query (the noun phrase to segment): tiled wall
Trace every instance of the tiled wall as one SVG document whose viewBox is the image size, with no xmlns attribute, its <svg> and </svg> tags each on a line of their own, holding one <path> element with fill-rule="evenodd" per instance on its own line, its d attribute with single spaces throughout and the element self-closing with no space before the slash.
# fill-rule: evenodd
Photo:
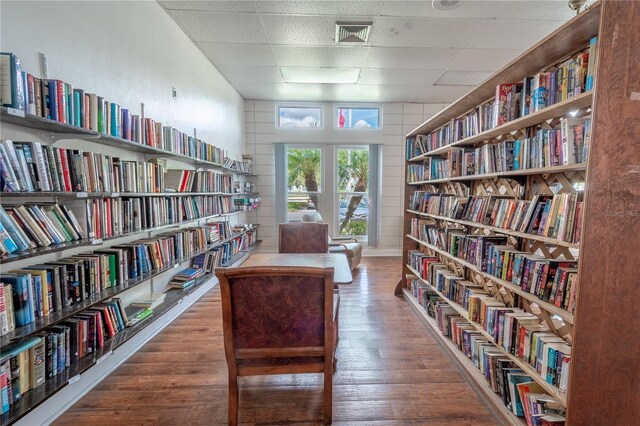
<svg viewBox="0 0 640 426">
<path fill-rule="evenodd" d="M 382 170 L 381 228 L 380 241 L 376 249 L 365 247 L 365 255 L 399 255 L 401 251 L 402 237 L 404 164 L 405 134 L 444 108 L 447 104 L 382 103 L 382 129 L 378 131 L 366 130 L 335 130 L 333 120 L 334 103 L 324 103 L 324 129 L 286 130 L 277 129 L 275 125 L 276 111 L 276 101 L 249 100 L 245 102 L 245 132 L 246 152 L 253 155 L 254 169 L 260 176 L 255 180 L 262 200 L 262 207 L 248 219 L 262 225 L 258 233 L 263 241 L 261 250 L 276 250 L 275 170 L 274 143 L 333 143 L 337 144 L 360 143 L 375 143 L 383 145 Z"/>
</svg>

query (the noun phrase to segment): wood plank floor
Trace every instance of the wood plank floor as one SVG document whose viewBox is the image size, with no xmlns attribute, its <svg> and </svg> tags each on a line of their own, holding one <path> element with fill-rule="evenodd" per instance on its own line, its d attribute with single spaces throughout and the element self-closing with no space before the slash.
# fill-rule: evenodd
<svg viewBox="0 0 640 426">
<path fill-rule="evenodd" d="M 392 296 L 400 273 L 401 259 L 395 258 L 364 258 L 352 284 L 341 286 L 339 362 L 334 379 L 334 424 L 398 425 L 402 424 L 453 425 L 495 425 L 500 423 L 486 403 L 467 382 L 450 356 L 416 318 L 404 300 Z M 222 338 L 220 293 L 217 286 L 140 350 L 58 419 L 57 425 L 126 424 L 165 424 L 169 425 L 222 424 L 227 423 L 227 371 Z M 318 424 L 322 417 L 322 376 L 318 374 L 240 378 L 240 422 L 247 424 Z"/>
</svg>

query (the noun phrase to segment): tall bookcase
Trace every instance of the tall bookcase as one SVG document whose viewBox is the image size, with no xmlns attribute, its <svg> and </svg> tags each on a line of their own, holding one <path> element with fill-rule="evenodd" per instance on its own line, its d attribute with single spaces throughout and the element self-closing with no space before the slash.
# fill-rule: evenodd
<svg viewBox="0 0 640 426">
<path fill-rule="evenodd" d="M 117 245 L 151 239 L 168 232 L 201 227 L 212 222 L 238 223 L 241 213 L 258 208 L 251 203 L 260 196 L 248 190 L 252 185 L 245 184 L 256 176 L 249 168 L 239 167 L 239 163 L 224 163 L 204 160 L 45 118 L 19 110 L 2 107 L 0 111 L 4 140 L 7 132 L 21 135 L 20 140 L 35 140 L 58 147 L 106 153 L 142 163 L 157 159 L 169 161 L 169 170 L 213 171 L 218 174 L 231 176 L 231 182 L 246 182 L 223 192 L 185 192 L 169 191 L 164 188 L 151 192 L 1 192 L 0 197 L 3 206 L 29 204 L 56 204 L 68 206 L 76 215 L 81 225 L 86 231 L 89 218 L 87 204 L 95 200 L 148 199 L 170 199 L 194 197 L 208 197 L 227 206 L 223 211 L 205 212 L 158 226 L 149 226 L 103 238 L 87 235 L 85 239 L 0 255 L 0 271 L 4 273 L 64 259 Z M 130 315 L 137 310 L 127 305 L 148 293 L 167 293 L 164 302 L 153 309 L 153 315 L 131 327 L 126 327 L 105 342 L 103 347 L 79 359 L 37 387 L 24 393 L 0 419 L 3 426 L 24 419 L 37 423 L 46 422 L 55 413 L 63 410 L 175 317 L 193 303 L 217 282 L 213 272 L 198 278 L 194 284 L 185 289 L 169 288 L 168 281 L 183 268 L 188 267 L 196 256 L 226 244 L 231 248 L 220 267 L 239 265 L 260 242 L 257 238 L 258 227 L 254 226 L 220 237 L 216 242 L 208 242 L 181 258 L 172 261 L 159 268 L 144 272 L 126 282 L 119 282 L 94 294 L 88 294 L 81 300 L 50 313 L 0 336 L 0 347 L 3 352 L 36 335 L 42 335 L 47 329 L 112 299 L 117 296 L 123 303 L 126 312 Z M 83 380 L 84 384 L 80 388 L 77 383 Z M 38 410 L 45 411 L 40 414 L 33 414 Z"/>
<path fill-rule="evenodd" d="M 640 408 L 637 385 L 640 381 L 640 341 L 637 330 L 640 324 L 634 304 L 640 296 L 637 244 L 640 240 L 640 180 L 640 148 L 637 137 L 640 131 L 640 62 L 637 47 L 640 43 L 640 2 L 605 0 L 594 4 L 498 71 L 477 87 L 407 135 L 411 142 L 420 135 L 428 135 L 495 98 L 497 86 L 523 80 L 562 62 L 588 47 L 591 39 L 597 35 L 595 82 L 592 89 L 489 129 L 454 141 L 448 140 L 420 155 L 407 155 L 406 170 L 430 158 L 452 158 L 449 153 L 457 148 L 476 148 L 522 139 L 530 126 L 558 127 L 561 118 L 591 115 L 591 135 L 587 162 L 442 178 L 411 178 L 408 171 L 405 195 L 403 274 L 394 294 L 405 298 L 423 323 L 433 331 L 460 362 L 479 389 L 509 424 L 524 424 L 524 419 L 513 414 L 491 388 L 483 374 L 438 327 L 438 320 L 427 313 L 428 303 L 420 304 L 407 285 L 409 277 L 448 306 L 448 311 L 467 319 L 474 332 L 496 346 L 498 353 L 528 374 L 544 391 L 560 400 L 566 409 L 566 424 L 576 425 L 599 424 L 637 424 Z M 451 273 L 464 278 L 507 306 L 519 308 L 534 315 L 541 324 L 571 347 L 570 373 L 565 393 L 552 384 L 521 357 L 505 350 L 479 321 L 469 320 L 469 312 L 429 280 L 430 276 L 411 266 L 410 251 L 419 251 L 446 265 Z M 459 197 L 509 195 L 518 200 L 531 200 L 537 195 L 582 193 L 583 213 L 580 241 L 567 240 L 489 225 L 485 222 L 459 219 L 450 214 L 435 214 L 418 210 L 411 204 L 416 190 Z M 449 247 L 415 235 L 415 219 L 424 220 L 446 233 L 458 231 L 472 236 L 503 236 L 517 250 L 549 260 L 575 260 L 578 266 L 573 313 L 561 305 L 543 300 L 517 283 L 494 276 L 475 263 L 458 257 Z"/>
</svg>

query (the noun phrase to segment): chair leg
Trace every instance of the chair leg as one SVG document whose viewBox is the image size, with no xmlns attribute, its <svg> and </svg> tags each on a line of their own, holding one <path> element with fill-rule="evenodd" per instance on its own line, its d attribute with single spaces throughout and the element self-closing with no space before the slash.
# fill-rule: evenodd
<svg viewBox="0 0 640 426">
<path fill-rule="evenodd" d="M 237 376 L 233 375 L 229 375 L 229 394 L 228 417 L 228 423 L 230 426 L 234 426 L 238 425 L 239 403 L 239 395 L 238 380 Z"/>
<path fill-rule="evenodd" d="M 325 363 L 324 380 L 324 424 L 332 424 L 332 392 L 333 372 L 333 368 L 327 368 Z"/>
</svg>

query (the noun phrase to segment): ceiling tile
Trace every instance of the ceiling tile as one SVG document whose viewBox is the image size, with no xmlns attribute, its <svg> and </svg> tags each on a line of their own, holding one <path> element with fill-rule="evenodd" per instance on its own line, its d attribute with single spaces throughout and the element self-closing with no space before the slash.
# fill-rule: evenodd
<svg viewBox="0 0 640 426">
<path fill-rule="evenodd" d="M 538 42 L 562 24 L 562 21 L 531 21 L 497 20 L 486 28 L 485 32 L 476 37 L 474 43 L 469 47 L 478 48 L 494 48 L 498 47 L 504 49 L 526 49 Z"/>
<path fill-rule="evenodd" d="M 321 46 L 331 46 L 335 45 L 335 18 L 327 16 L 306 16 L 274 15 L 260 15 L 270 43 L 275 44 Z"/>
<path fill-rule="evenodd" d="M 494 49 L 467 49 L 456 59 L 449 69 L 455 71 L 496 71 L 518 56 L 524 50 L 516 50 L 506 49 L 502 50 Z"/>
<path fill-rule="evenodd" d="M 521 1 L 504 2 L 509 5 L 504 11 L 497 16 L 498 19 L 529 20 L 554 20 L 565 21 L 575 16 L 577 14 L 568 7 L 568 2 L 565 0 L 556 0 L 552 1 L 544 0 L 523 0 Z"/>
<path fill-rule="evenodd" d="M 287 96 L 285 84 L 269 83 L 236 82 L 233 85 L 244 99 L 254 99 L 267 100 L 282 99 Z"/>
<path fill-rule="evenodd" d="M 297 66 L 326 67 L 362 67 L 367 53 L 367 47 L 333 46 L 310 47 L 306 46 L 294 46 L 274 45 L 272 48 L 276 61 L 279 66 Z"/>
<path fill-rule="evenodd" d="M 168 10 L 167 12 L 190 37 L 194 41 L 222 42 L 237 43 L 266 44 L 267 40 L 257 14 L 231 13 L 224 13 L 200 11 L 186 11 Z"/>
<path fill-rule="evenodd" d="M 359 15 L 376 15 L 381 11 L 384 1 L 259 1 L 255 3 L 260 13 L 277 14 L 292 14 L 315 15 L 342 15 L 346 16 Z"/>
<path fill-rule="evenodd" d="M 450 65 L 463 50 L 459 49 L 433 48 L 414 48 L 406 47 L 402 48 L 380 47 L 371 47 L 364 66 L 368 68 L 415 69 L 430 69 L 432 70 L 445 69 Z"/>
<path fill-rule="evenodd" d="M 450 103 L 467 94 L 474 86 L 426 86 L 420 91 L 418 99 L 422 102 L 429 103 Z"/>
<path fill-rule="evenodd" d="M 432 5 L 432 1 L 390 1 L 385 4 L 382 9 L 381 15 L 386 16 L 402 16 L 425 17 L 448 18 L 494 18 L 507 8 L 509 2 L 505 1 L 490 1 L 486 0 L 480 1 L 463 0 L 455 8 L 443 11 L 435 9 Z"/>
<path fill-rule="evenodd" d="M 248 66 L 242 65 L 218 65 L 217 68 L 225 77 L 229 82 L 245 82 L 268 83 L 283 83 L 283 81 L 279 68 L 275 67 Z"/>
<path fill-rule="evenodd" d="M 363 69 L 361 75 L 359 82 L 361 84 L 373 84 L 396 85 L 431 85 L 445 70 L 428 70 L 406 69 Z"/>
<path fill-rule="evenodd" d="M 197 44 L 210 61 L 215 65 L 235 65 L 258 66 L 276 66 L 276 63 L 268 45 L 231 44 L 223 43 L 198 42 Z"/>
<path fill-rule="evenodd" d="M 199 1 L 183 0 L 181 1 L 162 1 L 158 2 L 166 9 L 181 10 L 215 11 L 218 12 L 256 12 L 256 8 L 254 2 L 248 1 L 223 1 L 219 0 L 213 1 Z"/>
<path fill-rule="evenodd" d="M 371 31 L 370 42 L 372 46 L 389 46 L 406 47 L 411 46 L 449 48 L 447 47 L 466 48 L 488 25 L 486 21 L 469 19 L 461 22 L 449 19 L 433 19 L 382 17 L 377 19 Z"/>
<path fill-rule="evenodd" d="M 360 72 L 360 68 L 331 68 L 309 67 L 280 67 L 285 83 L 349 83 L 353 84 L 357 83 Z"/>
<path fill-rule="evenodd" d="M 447 71 L 433 84 L 437 86 L 445 86 L 449 85 L 456 86 L 474 86 L 478 85 L 491 75 L 491 72 L 463 71 Z"/>
</svg>

